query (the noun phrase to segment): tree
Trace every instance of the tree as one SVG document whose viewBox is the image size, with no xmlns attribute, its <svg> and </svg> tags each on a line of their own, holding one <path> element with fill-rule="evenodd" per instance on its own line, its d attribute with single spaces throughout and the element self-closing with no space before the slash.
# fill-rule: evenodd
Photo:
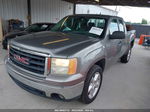
<svg viewBox="0 0 150 112">
<path fill-rule="evenodd" d="M 142 24 L 148 24 L 148 21 L 146 19 L 142 19 L 141 25 Z"/>
</svg>

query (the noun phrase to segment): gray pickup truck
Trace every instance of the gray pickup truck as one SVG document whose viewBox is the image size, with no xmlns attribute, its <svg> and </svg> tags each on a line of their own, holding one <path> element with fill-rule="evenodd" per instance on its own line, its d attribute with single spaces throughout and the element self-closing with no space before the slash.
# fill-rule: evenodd
<svg viewBox="0 0 150 112">
<path fill-rule="evenodd" d="M 16 38 L 10 41 L 8 48 L 8 57 L 6 60 L 6 65 L 8 73 L 13 80 L 22 88 L 37 95 L 48 97 L 57 98 L 64 100 L 69 100 L 79 98 L 83 103 L 88 104 L 94 101 L 94 100 L 98 94 L 101 87 L 103 75 L 103 71 L 110 65 L 115 62 L 119 60 L 123 63 L 127 63 L 130 58 L 132 45 L 127 33 L 125 24 L 122 18 L 112 16 L 98 15 L 72 15 L 64 18 L 59 22 L 49 31 L 22 36 L 22 38 Z"/>
</svg>

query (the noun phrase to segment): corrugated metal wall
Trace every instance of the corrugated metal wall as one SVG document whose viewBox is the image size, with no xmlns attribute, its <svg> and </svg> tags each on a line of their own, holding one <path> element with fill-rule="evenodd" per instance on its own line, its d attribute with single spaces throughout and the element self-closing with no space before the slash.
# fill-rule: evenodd
<svg viewBox="0 0 150 112">
<path fill-rule="evenodd" d="M 61 19 L 67 15 L 73 14 L 73 4 L 63 1 L 59 0 L 31 0 L 31 4 L 32 10 L 31 8 L 32 19 L 32 23 L 39 22 L 52 22 L 56 23 L 57 22 Z"/>
<path fill-rule="evenodd" d="M 16 18 L 23 20 L 25 20 L 27 16 L 27 1 L 25 0 L 0 0 L 0 15 L 2 18 L 3 19 L 8 19 L 12 18 L 13 19 L 18 19 Z"/>
<path fill-rule="evenodd" d="M 31 9 L 32 19 L 32 23 L 39 22 L 56 22 L 58 21 L 67 15 L 73 14 L 73 4 L 64 1 L 58 0 L 31 0 Z M 27 0 L 0 0 L 0 16 L 3 20 L 14 19 L 18 19 L 23 20 L 26 24 L 27 22 Z"/>
<path fill-rule="evenodd" d="M 86 5 L 78 4 L 76 7 L 76 13 L 79 14 L 98 14 L 111 15 L 115 16 L 119 13 L 116 11 L 114 11 L 100 6 L 96 5 Z"/>
<path fill-rule="evenodd" d="M 19 19 L 25 22 L 26 24 L 27 22 L 27 18 L 26 20 L 27 16 L 27 1 L 25 0 L 0 0 L 0 18 L 2 18 L 3 22 L 4 30 L 8 29 L 6 28 L 8 23 L 6 21 L 10 19 Z"/>
<path fill-rule="evenodd" d="M 73 13 L 73 4 L 71 3 L 60 0 L 31 0 L 31 13 L 32 23 L 41 22 L 50 22 L 55 23 L 62 19 L 64 17 L 68 15 L 74 14 Z M 14 19 L 19 19 L 23 21 L 24 21 L 26 27 L 27 23 L 27 0 L 0 0 L 0 16 L 3 20 Z M 76 12 L 82 14 L 101 14 L 99 13 L 103 14 L 116 15 L 116 12 L 103 8 L 99 6 L 87 5 L 77 5 Z M 4 26 L 4 30 L 7 26 L 4 21 L 4 23 L 3 23 L 5 27 Z"/>
<path fill-rule="evenodd" d="M 141 34 L 148 35 L 150 35 L 150 25 L 144 25 L 136 24 L 132 24 L 134 30 L 135 28 L 136 32 L 136 38 L 140 38 Z"/>
</svg>

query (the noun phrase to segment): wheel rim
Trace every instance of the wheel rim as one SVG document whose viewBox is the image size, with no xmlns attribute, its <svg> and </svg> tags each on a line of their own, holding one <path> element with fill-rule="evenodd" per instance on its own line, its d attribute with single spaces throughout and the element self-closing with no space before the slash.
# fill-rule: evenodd
<svg viewBox="0 0 150 112">
<path fill-rule="evenodd" d="M 90 82 L 88 90 L 88 97 L 91 99 L 95 97 L 99 89 L 101 82 L 101 76 L 99 72 L 96 72 L 93 76 Z"/>
<path fill-rule="evenodd" d="M 127 59 L 129 62 L 131 55 L 131 50 L 129 50 L 128 53 Z"/>
</svg>

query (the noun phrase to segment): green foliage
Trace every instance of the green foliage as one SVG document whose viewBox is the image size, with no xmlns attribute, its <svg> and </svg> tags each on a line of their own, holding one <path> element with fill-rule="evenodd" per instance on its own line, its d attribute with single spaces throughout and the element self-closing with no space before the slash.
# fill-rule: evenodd
<svg viewBox="0 0 150 112">
<path fill-rule="evenodd" d="M 141 25 L 142 24 L 148 24 L 148 21 L 146 19 L 142 19 Z"/>
</svg>

